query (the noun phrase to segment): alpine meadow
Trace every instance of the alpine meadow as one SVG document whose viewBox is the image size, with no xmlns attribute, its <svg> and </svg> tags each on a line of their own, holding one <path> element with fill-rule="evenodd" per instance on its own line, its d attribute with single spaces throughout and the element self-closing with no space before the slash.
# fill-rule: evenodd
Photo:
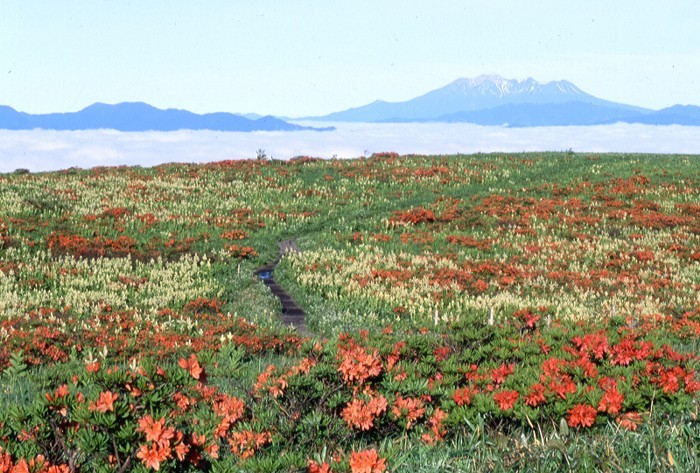
<svg viewBox="0 0 700 473">
<path fill-rule="evenodd" d="M 155 166 L 72 168 L 56 172 L 0 173 L 0 472 L 223 471 L 342 473 L 502 471 L 699 471 L 700 443 L 700 155 L 577 153 L 571 151 L 427 156 L 383 152 L 356 159 L 259 159 Z"/>
</svg>

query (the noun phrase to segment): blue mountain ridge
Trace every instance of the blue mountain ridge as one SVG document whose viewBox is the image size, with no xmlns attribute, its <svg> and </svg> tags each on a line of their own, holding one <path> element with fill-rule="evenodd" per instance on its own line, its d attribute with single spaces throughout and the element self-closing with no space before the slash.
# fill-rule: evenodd
<svg viewBox="0 0 700 473">
<path fill-rule="evenodd" d="M 112 105 L 101 103 L 95 103 L 78 112 L 41 114 L 31 114 L 19 112 L 8 106 L 0 106 L 0 129 L 23 130 L 36 129 L 71 130 L 110 129 L 121 131 L 165 131 L 190 130 L 235 131 L 243 132 L 258 131 L 297 131 L 306 130 L 323 131 L 332 130 L 334 127 L 317 128 L 292 124 L 271 116 L 265 116 L 255 119 L 251 119 L 238 115 L 224 112 L 203 114 L 196 114 L 185 110 L 173 109 L 162 110 L 142 102 L 125 102 Z"/>
<path fill-rule="evenodd" d="M 420 121 L 429 121 L 453 123 L 462 122 L 494 126 L 505 125 L 513 127 L 550 126 L 579 126 L 612 124 L 621 122 L 657 125 L 667 125 L 676 124 L 688 126 L 700 126 L 700 107 L 694 106 L 676 106 L 646 113 L 629 111 L 618 107 L 604 106 L 581 102 L 568 102 L 559 104 L 510 104 L 483 110 L 443 115 L 435 119 Z"/>
<path fill-rule="evenodd" d="M 542 83 L 530 78 L 521 81 L 508 79 L 495 75 L 483 75 L 475 78 L 462 78 L 413 99 L 402 102 L 387 102 L 379 100 L 367 105 L 321 116 L 299 118 L 298 120 L 354 122 L 421 122 L 472 123 L 482 125 L 521 127 L 544 126 L 599 125 L 621 122 L 657 125 L 671 125 L 700 126 L 700 107 L 692 105 L 677 105 L 659 110 L 654 110 L 600 99 L 584 92 L 572 83 L 565 80 Z M 123 131 L 164 131 L 187 130 L 240 131 L 262 131 L 333 130 L 333 127 L 315 128 L 288 123 L 285 118 L 252 114 L 211 113 L 199 115 L 186 110 L 170 109 L 163 110 L 141 102 L 126 102 L 111 105 L 98 102 L 78 112 L 42 114 L 34 115 L 17 111 L 9 106 L 0 106 L 0 129 L 24 130 L 37 128 L 60 130 L 112 129 Z"/>
<path fill-rule="evenodd" d="M 660 125 L 674 124 L 700 126 L 700 107 L 690 105 L 684 106 L 679 105 L 656 111 L 649 109 L 600 99 L 584 92 L 569 81 L 538 82 L 531 78 L 521 81 L 506 79 L 496 75 L 485 75 L 474 78 L 459 79 L 445 86 L 405 102 L 387 102 L 379 100 L 364 106 L 352 108 L 318 117 L 305 117 L 304 120 L 363 122 L 463 122 L 484 125 L 506 125 L 514 127 L 584 125 L 599 125 L 620 122 Z"/>
</svg>

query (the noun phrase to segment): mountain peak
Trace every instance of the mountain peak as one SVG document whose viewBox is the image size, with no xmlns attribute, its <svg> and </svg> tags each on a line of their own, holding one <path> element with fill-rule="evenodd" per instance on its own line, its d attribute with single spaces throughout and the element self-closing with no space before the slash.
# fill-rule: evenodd
<svg viewBox="0 0 700 473">
<path fill-rule="evenodd" d="M 411 100 L 400 102 L 386 102 L 378 101 L 364 106 L 330 114 L 320 118 L 328 120 L 349 121 L 421 121 L 438 119 L 442 116 L 462 112 L 491 109 L 508 105 L 529 104 L 533 105 L 575 103 L 591 104 L 602 107 L 611 107 L 633 112 L 645 112 L 644 109 L 603 100 L 586 93 L 570 82 L 563 80 L 540 82 L 531 77 L 521 80 L 505 78 L 497 74 L 484 74 L 471 78 L 460 78 L 440 88 L 433 90 Z"/>
<path fill-rule="evenodd" d="M 501 83 L 510 81 L 497 74 L 482 74 L 473 78 L 466 78 L 461 80 L 468 81 L 471 85 L 475 86 L 480 84 L 484 82 Z"/>
<path fill-rule="evenodd" d="M 529 77 L 523 80 L 505 78 L 497 74 L 483 74 L 472 78 L 460 78 L 447 85 L 445 88 L 481 88 L 494 86 L 500 90 L 506 91 L 511 90 L 517 92 L 526 89 L 533 89 L 541 87 L 554 86 L 560 87 L 563 89 L 574 90 L 580 92 L 578 88 L 571 83 L 565 80 L 555 81 L 541 82 Z"/>
<path fill-rule="evenodd" d="M 480 102 L 491 99 L 500 102 L 493 105 L 500 105 L 507 102 L 524 102 L 543 103 L 547 102 L 556 103 L 573 100 L 580 101 L 590 101 L 594 99 L 570 82 L 564 80 L 545 82 L 540 82 L 530 77 L 523 80 L 508 79 L 496 74 L 486 74 L 471 78 L 460 78 L 446 86 L 428 93 L 426 96 L 434 96 L 451 97 L 455 100 L 461 100 L 469 96 L 474 103 L 473 109 L 485 107 Z"/>
</svg>

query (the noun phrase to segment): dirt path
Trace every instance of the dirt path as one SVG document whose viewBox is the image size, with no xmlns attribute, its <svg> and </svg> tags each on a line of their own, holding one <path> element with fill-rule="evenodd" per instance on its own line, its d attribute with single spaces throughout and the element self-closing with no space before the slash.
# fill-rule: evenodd
<svg viewBox="0 0 700 473">
<path fill-rule="evenodd" d="M 255 273 L 280 301 L 282 306 L 282 320 L 285 324 L 293 326 L 300 334 L 309 334 L 306 329 L 304 320 L 305 314 L 303 310 L 285 290 L 274 280 L 273 273 L 277 265 L 286 252 L 290 251 L 298 253 L 300 251 L 293 239 L 278 242 L 279 250 L 280 250 L 276 259 L 273 263 L 260 267 Z"/>
</svg>

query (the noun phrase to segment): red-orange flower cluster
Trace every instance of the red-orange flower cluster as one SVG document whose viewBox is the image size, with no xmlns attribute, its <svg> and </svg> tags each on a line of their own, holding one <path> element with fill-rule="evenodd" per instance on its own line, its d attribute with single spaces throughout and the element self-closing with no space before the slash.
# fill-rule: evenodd
<svg viewBox="0 0 700 473">
<path fill-rule="evenodd" d="M 423 441 L 430 445 L 434 445 L 444 437 L 447 433 L 443 425 L 448 416 L 449 415 L 437 407 L 428 421 L 429 427 L 429 431 L 421 436 Z"/>
<path fill-rule="evenodd" d="M 425 413 L 424 403 L 419 398 L 405 398 L 398 396 L 392 408 L 392 413 L 397 420 L 402 418 L 406 418 L 406 429 L 408 430 L 416 420 L 420 419 Z"/>
<path fill-rule="evenodd" d="M 203 376 L 204 371 L 199 362 L 195 354 L 194 353 L 190 355 L 189 359 L 181 358 L 179 361 L 179 366 L 189 372 L 189 373 L 194 379 L 199 380 Z"/>
<path fill-rule="evenodd" d="M 101 392 L 97 401 L 90 404 L 89 409 L 92 411 L 97 411 L 103 413 L 114 411 L 114 403 L 119 396 L 119 395 L 110 391 Z"/>
<path fill-rule="evenodd" d="M 255 453 L 255 452 L 271 441 L 271 436 L 269 432 L 265 432 L 257 433 L 250 430 L 244 430 L 246 431 L 235 432 L 228 441 L 231 448 L 231 451 L 242 459 L 251 458 Z"/>
<path fill-rule="evenodd" d="M 350 456 L 350 463 L 351 473 L 382 473 L 386 470 L 385 459 L 379 457 L 379 456 L 375 449 L 366 450 L 357 452 L 352 452 Z"/>
<path fill-rule="evenodd" d="M 371 397 L 368 402 L 361 399 L 354 399 L 341 411 L 341 416 L 351 428 L 355 428 L 363 431 L 370 430 L 374 425 L 376 418 L 386 411 L 388 404 L 386 399 L 381 395 L 376 397 Z"/>
<path fill-rule="evenodd" d="M 577 404 L 567 412 L 569 413 L 568 424 L 571 427 L 590 427 L 595 423 L 597 412 L 593 406 L 585 404 Z"/>
<path fill-rule="evenodd" d="M 344 381 L 349 384 L 353 383 L 362 384 L 368 379 L 378 376 L 381 372 L 382 368 L 381 360 L 376 349 L 369 353 L 363 348 L 358 346 L 354 346 L 348 349 L 338 348 L 338 355 L 341 360 L 338 370 L 342 375 Z"/>
<path fill-rule="evenodd" d="M 493 396 L 494 400 L 498 405 L 501 410 L 506 411 L 512 408 L 519 397 L 519 392 L 512 390 L 506 390 L 495 393 Z"/>
</svg>

